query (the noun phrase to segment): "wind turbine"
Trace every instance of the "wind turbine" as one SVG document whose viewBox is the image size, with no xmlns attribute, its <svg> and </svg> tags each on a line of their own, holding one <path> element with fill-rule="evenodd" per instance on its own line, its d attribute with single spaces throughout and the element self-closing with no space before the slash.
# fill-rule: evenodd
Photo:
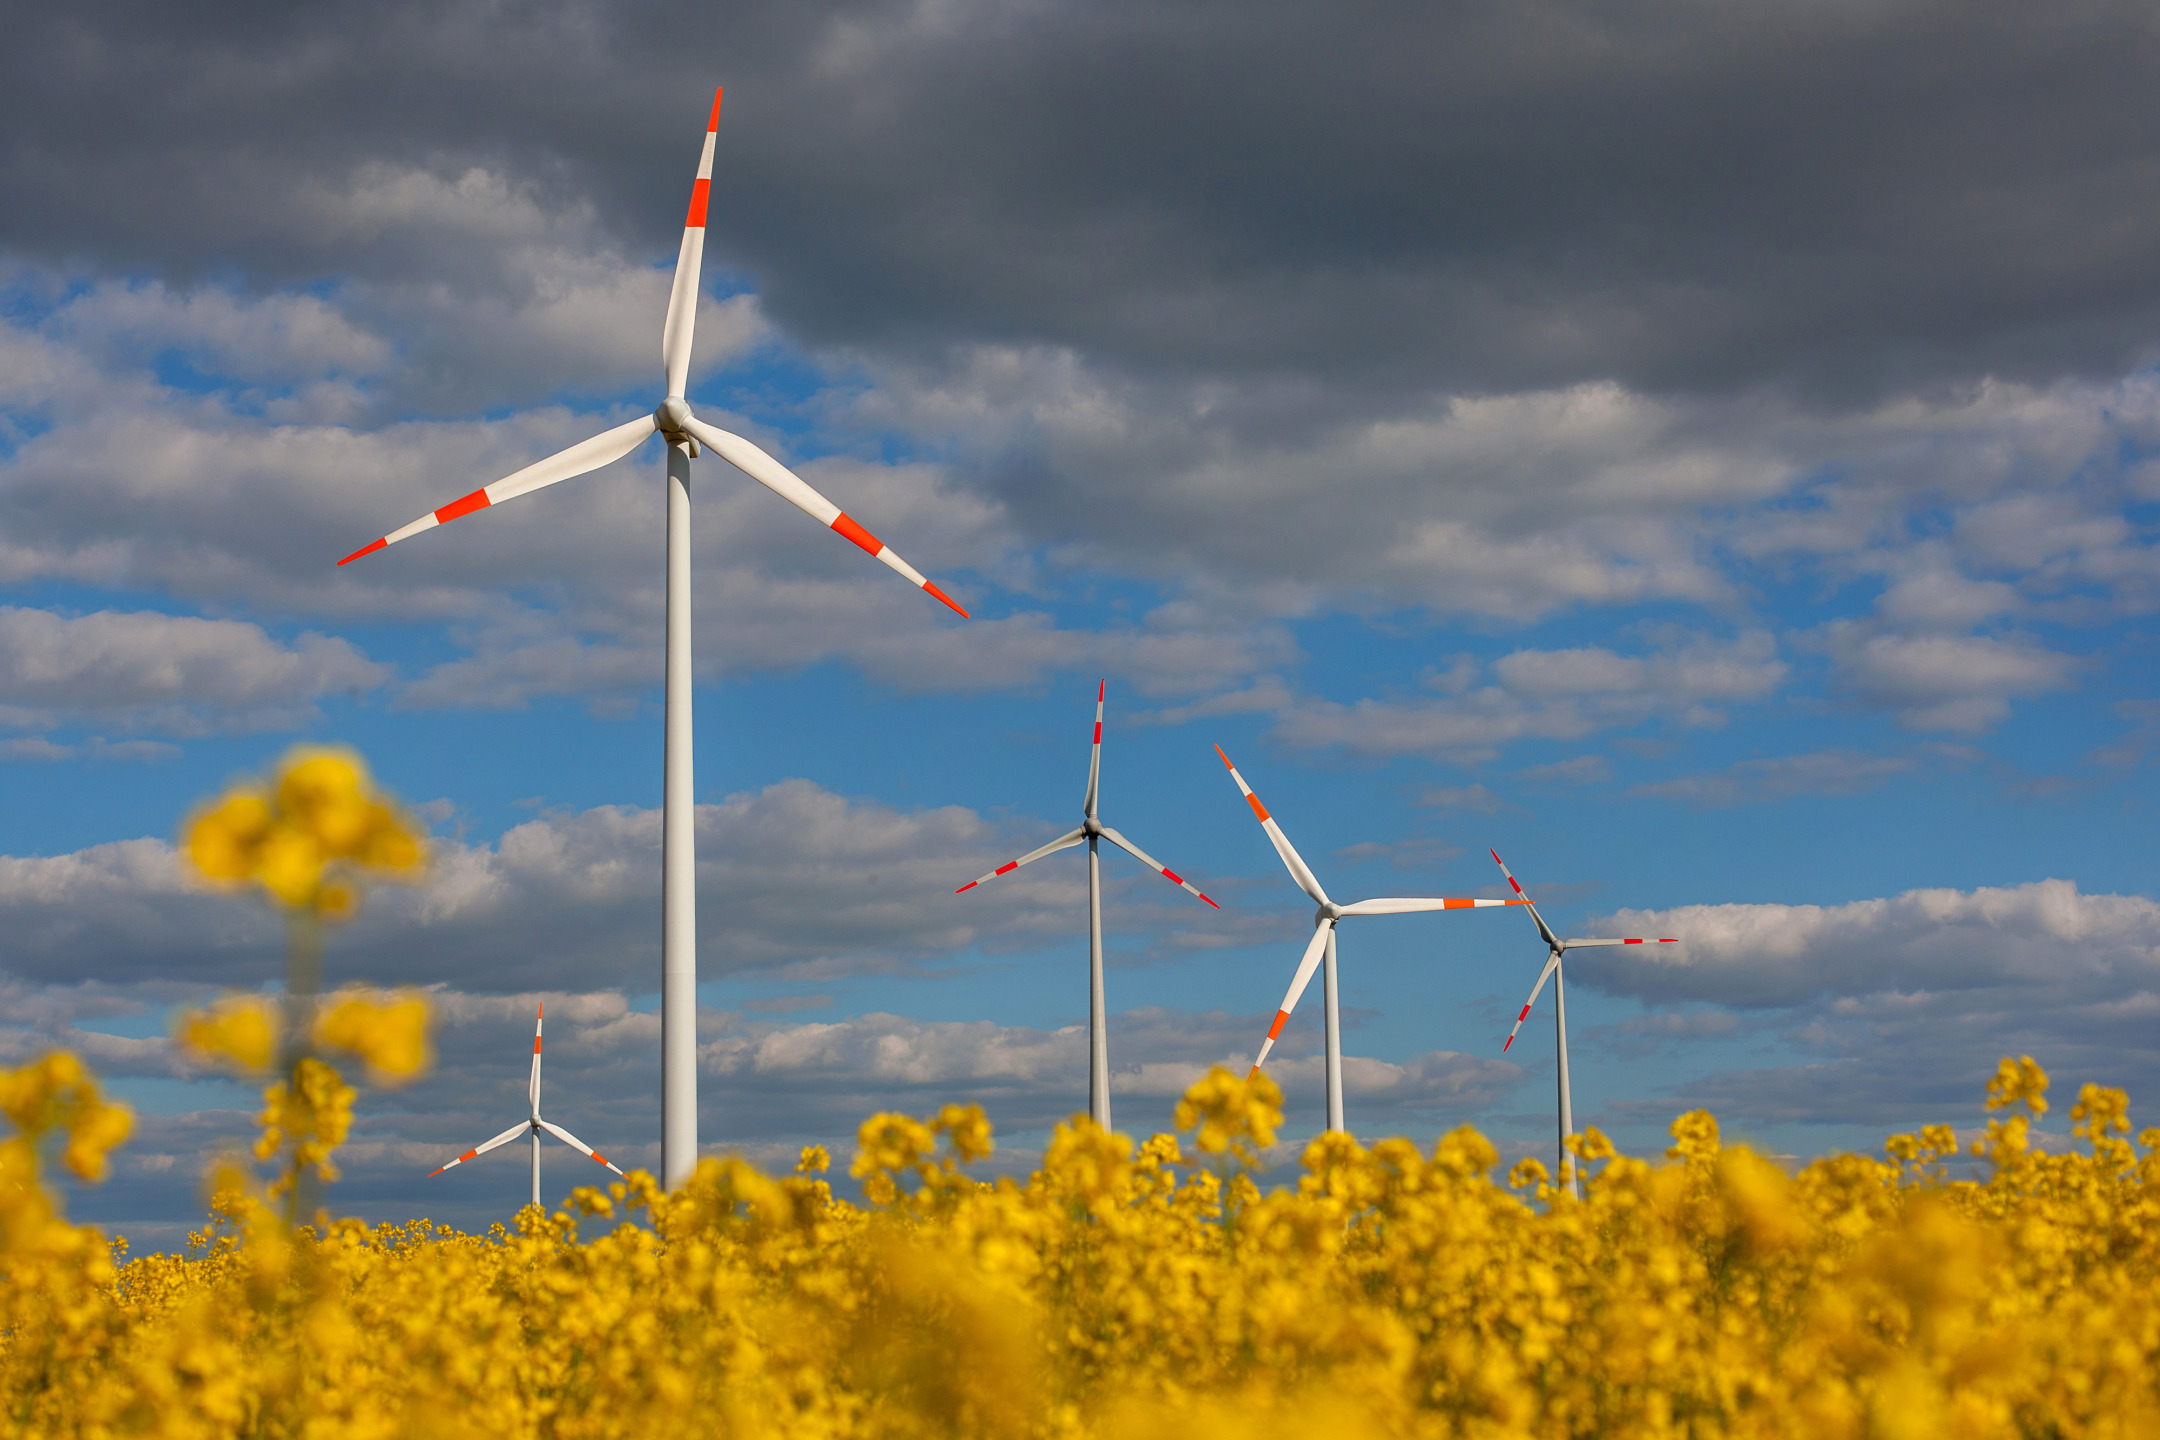
<svg viewBox="0 0 2160 1440">
<path fill-rule="evenodd" d="M 964 617 L 968 612 L 850 517 L 752 442 L 696 419 L 685 397 L 721 94 L 717 89 L 685 225 L 660 344 L 667 394 L 653 413 L 608 430 L 439 508 L 337 561 L 339 566 L 452 520 L 596 469 L 628 455 L 656 432 L 666 441 L 666 664 L 664 740 L 662 976 L 662 1167 L 664 1183 L 671 1188 L 686 1180 L 696 1160 L 695 935 L 689 461 L 707 449 L 849 540 Z"/>
<path fill-rule="evenodd" d="M 1514 903 L 1526 904 L 1539 933 L 1549 949 L 1548 958 L 1502 1049 L 1504 1054 L 1522 1026 L 1548 978 L 1554 981 L 1556 1001 L 1559 1167 L 1555 1174 L 1564 1173 L 1572 1193 L 1580 1198 L 1580 1182 L 1568 1160 L 1564 1142 L 1573 1130 L 1565 1015 L 1563 957 L 1569 949 L 1602 946 L 1678 943 L 1677 938 L 1557 938 L 1494 849 L 1489 851 L 1520 900 Z"/>
<path fill-rule="evenodd" d="M 1219 905 L 1112 828 L 1100 824 L 1098 810 L 1103 710 L 1107 682 L 1099 682 L 1092 751 L 1081 826 L 961 887 L 954 893 L 959 894 L 1047 855 L 1086 842 L 1088 849 L 1090 975 L 1090 1118 L 1105 1131 L 1111 1127 L 1106 1015 L 1102 955 L 1098 842 L 1105 839 L 1178 886 L 1218 909 Z"/>
<path fill-rule="evenodd" d="M 1324 956 L 1324 1011 L 1327 1129 L 1344 1130 L 1335 929 L 1338 919 L 1353 916 L 1397 914 L 1516 905 L 1527 901 L 1462 898 L 1376 898 L 1341 906 L 1330 900 L 1320 883 L 1219 745 L 1216 750 L 1298 886 L 1317 903 L 1314 932 L 1252 1067 L 1256 1075 Z"/>
<path fill-rule="evenodd" d="M 540 1114 L 541 1034 L 544 1011 L 544 1001 L 537 1015 L 533 1055 L 528 1091 L 530 1110 L 529 1118 L 453 1159 L 430 1174 L 429 1178 L 469 1161 L 524 1134 L 529 1135 L 531 1151 L 531 1204 L 541 1206 L 540 1155 L 540 1133 L 545 1131 L 619 1175 L 624 1174 L 618 1167 L 566 1130 L 543 1119 Z"/>
</svg>

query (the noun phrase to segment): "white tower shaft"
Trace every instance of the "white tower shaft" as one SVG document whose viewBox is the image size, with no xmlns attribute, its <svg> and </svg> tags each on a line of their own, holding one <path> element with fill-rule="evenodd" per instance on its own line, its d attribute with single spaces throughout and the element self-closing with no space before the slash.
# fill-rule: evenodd
<svg viewBox="0 0 2160 1440">
<path fill-rule="evenodd" d="M 681 1185 L 694 1170 L 697 1156 L 695 849 L 692 700 L 691 528 L 688 490 L 690 459 L 686 443 L 678 440 L 667 446 L 666 627 L 662 889 L 662 1183 L 671 1190 Z"/>
</svg>

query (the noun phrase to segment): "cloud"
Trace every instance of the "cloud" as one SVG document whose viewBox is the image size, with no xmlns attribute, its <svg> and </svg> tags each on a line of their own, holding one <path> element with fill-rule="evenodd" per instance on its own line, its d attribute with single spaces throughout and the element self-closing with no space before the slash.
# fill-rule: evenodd
<svg viewBox="0 0 2160 1440">
<path fill-rule="evenodd" d="M 1751 631 L 1728 643 L 1699 639 L 1645 655 L 1625 655 L 1595 646 L 1555 651 L 1518 650 L 1492 663 L 1490 680 L 1438 698 L 1391 701 L 1363 700 L 1352 705 L 1304 698 L 1277 716 L 1273 734 L 1279 741 L 1302 748 L 1339 748 L 1368 757 L 1416 754 L 1459 763 L 1487 760 L 1505 745 L 1525 738 L 1576 739 L 1607 729 L 1628 728 L 1658 716 L 1693 725 L 1721 724 L 1722 714 L 1712 706 L 1763 699 L 1778 687 L 1787 671 L 1769 634 Z"/>
<path fill-rule="evenodd" d="M 1991 728 L 2008 714 L 2010 700 L 2069 688 L 2081 667 L 2076 657 L 2048 649 L 2027 637 L 1884 633 L 1861 621 L 1839 621 L 1828 626 L 1823 641 L 1833 661 L 1835 684 L 1861 702 L 1893 710 L 1902 726 L 1914 730 L 1977 733 Z"/>
<path fill-rule="evenodd" d="M 391 668 L 368 660 L 346 640 L 307 632 L 285 645 L 254 624 L 147 612 L 101 611 L 71 618 L 48 610 L 0 606 L 0 723 L 26 729 L 85 722 L 182 735 L 300 727 L 321 715 L 315 702 L 329 694 L 363 694 L 383 685 Z"/>
<path fill-rule="evenodd" d="M 1748 804 L 1771 803 L 1796 797 L 1854 795 L 1869 791 L 1912 769 L 1916 762 L 1907 757 L 1870 755 L 1845 749 L 1738 762 L 1722 771 L 1684 776 L 1635 786 L 1628 792 L 1631 796 L 1669 799 L 1701 808 L 1721 808 Z"/>
<path fill-rule="evenodd" d="M 1606 991 L 1660 1003 L 1696 1001 L 1744 1007 L 1791 1006 L 1822 996 L 1855 998 L 2014 988 L 2045 994 L 2059 1002 L 2069 996 L 2132 995 L 2160 983 L 2160 904 L 2138 895 L 2083 895 L 2073 881 L 2052 879 L 2017 886 L 1921 890 L 1834 906 L 1731 904 L 1619 911 L 1609 919 L 1622 933 L 1679 935 L 1682 945 L 1598 950 L 1572 962 L 1586 981 Z"/>
<path fill-rule="evenodd" d="M 979 945 L 1001 951 L 1068 935 L 1085 922 L 1084 877 L 1077 867 L 1033 866 L 958 898 L 956 886 L 1056 833 L 1051 825 L 1000 827 L 961 807 L 909 810 L 840 796 L 800 779 L 697 808 L 701 973 L 710 978 L 754 971 L 807 978 L 913 971 L 948 962 Z M 449 984 L 476 991 L 578 986 L 609 975 L 633 991 L 657 989 L 660 816 L 657 810 L 613 806 L 535 817 L 482 846 L 437 839 L 432 877 L 422 889 L 380 888 L 330 950 L 332 975 L 363 975 L 378 983 Z M 0 968 L 23 980 L 166 978 L 175 982 L 254 985 L 279 975 L 275 925 L 251 902 L 195 891 L 166 842 L 146 839 L 101 845 L 57 857 L 0 857 Z M 1137 868 L 1105 865 L 1112 933 L 1146 929 L 1171 948 L 1215 945 L 1258 920 L 1221 919 Z"/>
</svg>

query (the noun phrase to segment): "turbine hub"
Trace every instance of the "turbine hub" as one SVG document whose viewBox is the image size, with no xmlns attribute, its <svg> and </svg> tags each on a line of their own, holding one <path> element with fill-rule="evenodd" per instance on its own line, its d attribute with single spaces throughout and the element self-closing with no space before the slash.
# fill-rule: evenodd
<svg viewBox="0 0 2160 1440">
<path fill-rule="evenodd" d="M 1084 819 L 1084 832 L 1091 837 L 1099 837 L 1103 832 L 1103 828 L 1095 817 L 1087 815 Z"/>
<path fill-rule="evenodd" d="M 1343 913 L 1341 906 L 1330 901 L 1319 906 L 1316 913 L 1316 925 L 1325 921 L 1339 920 Z"/>
<path fill-rule="evenodd" d="M 660 432 L 671 441 L 683 437 L 685 424 L 692 418 L 693 413 L 686 400 L 678 396 L 670 396 L 661 402 L 654 413 L 657 426 Z"/>
</svg>

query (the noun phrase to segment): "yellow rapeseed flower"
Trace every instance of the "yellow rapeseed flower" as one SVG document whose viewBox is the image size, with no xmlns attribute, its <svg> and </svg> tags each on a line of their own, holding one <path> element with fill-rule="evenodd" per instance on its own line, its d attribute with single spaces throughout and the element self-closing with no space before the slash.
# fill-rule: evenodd
<svg viewBox="0 0 2160 1440">
<path fill-rule="evenodd" d="M 182 852 L 195 871 L 212 882 L 257 885 L 281 907 L 334 920 L 348 917 L 356 904 L 355 882 L 365 876 L 411 878 L 426 865 L 418 827 L 373 790 L 363 760 L 348 750 L 301 746 L 286 756 L 269 783 L 246 782 L 195 815 L 185 827 Z"/>
<path fill-rule="evenodd" d="M 350 991 L 331 997 L 316 1018 L 314 1036 L 318 1044 L 330 1048 L 343 1049 L 361 1057 L 376 1083 L 401 1083 L 416 1077 L 433 1063 L 428 1040 L 429 1011 L 425 1000 L 416 993 L 382 997 L 368 992 Z"/>
</svg>

